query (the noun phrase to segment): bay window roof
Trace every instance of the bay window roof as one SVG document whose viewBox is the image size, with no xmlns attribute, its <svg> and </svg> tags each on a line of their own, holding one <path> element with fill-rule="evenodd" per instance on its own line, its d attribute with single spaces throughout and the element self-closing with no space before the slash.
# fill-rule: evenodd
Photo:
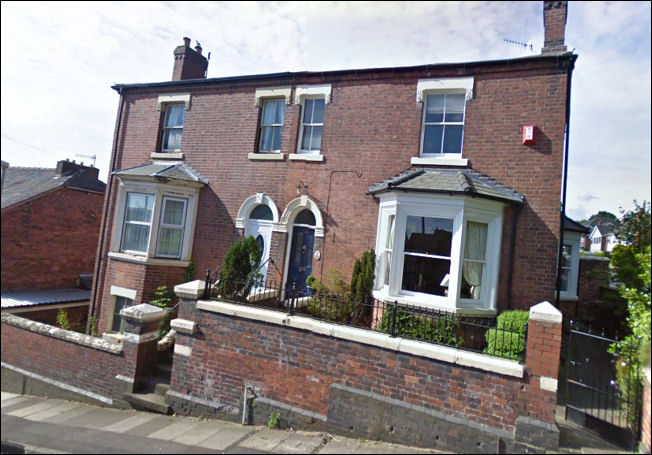
<svg viewBox="0 0 652 455">
<path fill-rule="evenodd" d="M 461 170 L 457 169 L 435 169 L 413 168 L 401 174 L 374 185 L 368 188 L 368 193 L 374 195 L 385 192 L 392 191 L 431 193 L 438 193 L 452 195 L 462 195 L 489 199 L 512 203 L 522 203 L 524 196 L 497 183 L 493 179 L 468 169 Z"/>
<path fill-rule="evenodd" d="M 127 177 L 161 179 L 166 179 L 183 182 L 191 182 L 204 184 L 208 184 L 208 180 L 196 171 L 186 164 L 180 163 L 171 164 L 167 163 L 151 163 L 149 164 L 114 171 L 112 174 L 122 178 Z"/>
</svg>

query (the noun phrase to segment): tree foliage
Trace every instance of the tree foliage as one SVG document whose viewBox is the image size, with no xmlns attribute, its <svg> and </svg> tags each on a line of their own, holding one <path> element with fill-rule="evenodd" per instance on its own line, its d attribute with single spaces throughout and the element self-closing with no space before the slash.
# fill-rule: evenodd
<svg viewBox="0 0 652 455">
<path fill-rule="evenodd" d="M 351 285 L 351 290 L 355 299 L 361 302 L 367 302 L 371 300 L 372 296 L 372 292 L 375 275 L 375 251 L 372 249 L 362 254 L 362 257 L 355 262 L 352 274 Z"/>
<path fill-rule="evenodd" d="M 230 246 L 221 269 L 220 274 L 219 293 L 229 297 L 234 297 L 236 293 L 242 296 L 246 296 L 253 283 L 254 280 L 258 278 L 257 273 L 261 260 L 261 256 L 259 248 L 253 236 L 250 236 L 239 239 Z"/>
</svg>

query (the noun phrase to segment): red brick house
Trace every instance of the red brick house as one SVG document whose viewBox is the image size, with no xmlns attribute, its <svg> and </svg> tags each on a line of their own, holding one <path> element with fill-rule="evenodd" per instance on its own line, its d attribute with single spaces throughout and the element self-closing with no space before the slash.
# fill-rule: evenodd
<svg viewBox="0 0 652 455">
<path fill-rule="evenodd" d="M 99 180 L 97 168 L 68 161 L 59 161 L 56 168 L 32 168 L 3 166 L 2 205 L 2 279 L 2 310 L 17 313 L 48 323 L 55 323 L 57 308 L 69 308 L 69 313 L 79 314 L 75 319 L 86 320 L 94 260 L 96 254 L 105 188 L 105 183 Z"/>
<path fill-rule="evenodd" d="M 566 2 L 544 2 L 545 44 L 539 55 L 503 60 L 322 72 L 292 72 L 206 79 L 207 59 L 187 40 L 175 49 L 172 81 L 114 86 L 120 97 L 93 292 L 92 312 L 100 317 L 99 332 L 116 331 L 120 307 L 148 300 L 157 286 L 181 283 L 192 261 L 198 279 L 222 263 L 229 245 L 240 235 L 253 235 L 261 245 L 264 259 L 272 258 L 264 271 L 268 280 L 303 288 L 308 273 L 322 279 L 332 269 L 349 276 L 356 258 L 373 247 L 377 255 L 375 298 L 471 315 L 492 316 L 507 308 L 528 308 L 539 301 L 556 299 L 558 273 L 568 276 L 558 260 L 564 230 L 560 208 L 571 75 L 577 57 L 564 46 Z"/>
</svg>

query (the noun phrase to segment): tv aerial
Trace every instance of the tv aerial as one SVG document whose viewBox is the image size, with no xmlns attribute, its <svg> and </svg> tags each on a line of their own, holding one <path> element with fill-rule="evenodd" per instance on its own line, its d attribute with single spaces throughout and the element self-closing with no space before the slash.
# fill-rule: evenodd
<svg viewBox="0 0 652 455">
<path fill-rule="evenodd" d="M 532 52 L 534 52 L 533 47 L 533 45 L 531 41 L 524 42 L 510 39 L 504 38 L 504 42 L 510 44 L 514 45 L 528 49 Z"/>
</svg>

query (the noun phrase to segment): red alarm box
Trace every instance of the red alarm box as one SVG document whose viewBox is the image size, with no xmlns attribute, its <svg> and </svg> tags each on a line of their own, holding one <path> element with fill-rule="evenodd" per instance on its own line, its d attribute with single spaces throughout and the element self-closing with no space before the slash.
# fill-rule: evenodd
<svg viewBox="0 0 652 455">
<path fill-rule="evenodd" d="M 522 144 L 526 145 L 530 145 L 535 144 L 535 134 L 536 126 L 534 125 L 524 125 L 523 128 L 523 133 Z"/>
</svg>

